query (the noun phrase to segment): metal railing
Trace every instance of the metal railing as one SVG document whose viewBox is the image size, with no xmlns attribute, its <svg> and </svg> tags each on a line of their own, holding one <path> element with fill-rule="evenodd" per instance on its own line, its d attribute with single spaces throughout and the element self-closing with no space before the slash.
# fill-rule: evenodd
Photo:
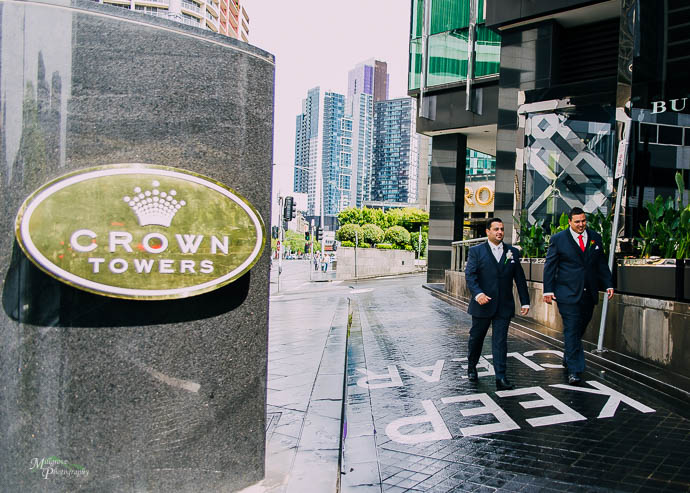
<svg viewBox="0 0 690 493">
<path fill-rule="evenodd" d="M 451 268 L 455 271 L 464 271 L 464 269 L 467 257 L 467 251 L 470 247 L 481 243 L 487 241 L 487 237 L 483 237 L 472 239 L 452 242 Z"/>
<path fill-rule="evenodd" d="M 201 13 L 201 9 L 200 5 L 190 1 L 182 0 L 181 6 L 185 9 L 191 11 L 198 13 Z"/>
</svg>

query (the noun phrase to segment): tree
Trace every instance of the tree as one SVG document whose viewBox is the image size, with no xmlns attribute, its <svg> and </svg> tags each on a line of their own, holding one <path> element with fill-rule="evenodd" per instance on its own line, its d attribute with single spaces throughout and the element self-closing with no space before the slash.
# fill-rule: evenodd
<svg viewBox="0 0 690 493">
<path fill-rule="evenodd" d="M 380 243 L 384 240 L 384 233 L 383 229 L 376 225 L 369 223 L 362 226 L 362 234 L 364 241 L 370 244 L 374 245 Z"/>
<path fill-rule="evenodd" d="M 371 209 L 366 207 L 362 209 L 361 216 L 361 225 L 372 224 L 377 226 L 383 229 L 386 225 L 386 219 L 384 211 L 380 209 Z"/>
<path fill-rule="evenodd" d="M 401 210 L 400 225 L 412 233 L 418 232 L 420 228 L 428 227 L 429 219 L 429 213 L 417 208 L 405 208 Z"/>
<path fill-rule="evenodd" d="M 351 223 L 340 227 L 336 233 L 336 239 L 341 242 L 345 241 L 349 241 L 355 243 L 357 239 L 361 242 L 363 242 L 364 234 L 361 226 L 357 224 Z"/>
<path fill-rule="evenodd" d="M 405 246 L 410 244 L 410 240 L 411 236 L 407 230 L 401 226 L 392 226 L 385 231 L 385 241 L 394 245 L 399 248 L 404 248 Z"/>
<path fill-rule="evenodd" d="M 284 241 L 284 246 L 293 252 L 305 252 L 305 240 L 303 234 L 288 230 L 285 232 Z"/>
<path fill-rule="evenodd" d="M 354 207 L 350 207 L 341 211 L 338 215 L 338 220 L 340 225 L 343 226 L 349 224 L 358 224 L 359 226 L 362 216 L 361 210 Z"/>
</svg>

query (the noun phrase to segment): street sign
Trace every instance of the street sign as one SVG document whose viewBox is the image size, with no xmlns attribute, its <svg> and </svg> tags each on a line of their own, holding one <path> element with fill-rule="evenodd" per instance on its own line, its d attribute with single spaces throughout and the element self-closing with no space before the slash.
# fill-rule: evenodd
<svg viewBox="0 0 690 493">
<path fill-rule="evenodd" d="M 620 140 L 619 144 L 617 156 L 616 167 L 614 178 L 617 179 L 623 176 L 625 171 L 625 164 L 627 145 L 628 144 L 626 140 Z"/>
</svg>

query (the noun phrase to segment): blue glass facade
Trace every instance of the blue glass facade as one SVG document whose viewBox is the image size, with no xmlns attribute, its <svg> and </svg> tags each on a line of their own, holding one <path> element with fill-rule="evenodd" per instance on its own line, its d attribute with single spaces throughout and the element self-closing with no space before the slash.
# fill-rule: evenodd
<svg viewBox="0 0 690 493">
<path fill-rule="evenodd" d="M 296 116 L 296 130 L 293 190 L 297 193 L 308 193 L 308 213 L 312 215 L 316 213 L 318 205 L 316 198 L 317 189 L 316 174 L 318 167 L 318 147 L 320 100 L 320 90 L 318 86 L 309 90 L 306 98 L 302 102 L 302 113 Z"/>
<path fill-rule="evenodd" d="M 374 152 L 372 171 L 371 200 L 375 201 L 399 203 L 413 203 L 417 201 L 417 175 L 419 162 L 418 149 L 418 144 L 415 132 L 415 121 L 414 100 L 410 98 L 401 98 L 374 103 L 374 119 L 375 129 Z"/>
<path fill-rule="evenodd" d="M 323 127 L 322 167 L 324 211 L 324 215 L 337 215 L 339 211 L 349 206 L 351 202 L 351 182 L 352 168 L 351 164 L 352 144 L 352 120 L 345 117 L 345 96 L 341 94 L 326 92 L 324 96 Z"/>
</svg>

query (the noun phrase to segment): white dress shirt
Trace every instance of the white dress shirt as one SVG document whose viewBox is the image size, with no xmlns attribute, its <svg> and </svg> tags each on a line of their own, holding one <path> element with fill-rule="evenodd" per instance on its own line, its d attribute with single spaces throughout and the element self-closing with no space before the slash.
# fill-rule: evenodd
<svg viewBox="0 0 690 493">
<path fill-rule="evenodd" d="M 569 230 L 575 242 L 578 246 L 579 248 L 579 240 L 578 238 L 580 234 L 576 232 L 571 228 L 569 226 Z M 582 234 L 582 237 L 583 243 L 586 249 L 588 239 L 587 230 L 585 229 Z"/>
<path fill-rule="evenodd" d="M 578 238 L 580 234 L 575 231 L 570 227 L 568 229 L 575 242 L 578 246 L 579 249 L 579 240 Z M 582 239 L 586 249 L 588 237 L 587 233 L 587 229 L 585 229 L 582 234 Z M 554 293 L 548 292 L 550 293 L 544 293 L 543 296 L 554 296 Z"/>
<path fill-rule="evenodd" d="M 503 254 L 503 244 L 501 241 L 498 245 L 494 245 L 490 240 L 488 243 L 495 258 L 497 262 L 500 262 L 500 260 Z"/>
</svg>

